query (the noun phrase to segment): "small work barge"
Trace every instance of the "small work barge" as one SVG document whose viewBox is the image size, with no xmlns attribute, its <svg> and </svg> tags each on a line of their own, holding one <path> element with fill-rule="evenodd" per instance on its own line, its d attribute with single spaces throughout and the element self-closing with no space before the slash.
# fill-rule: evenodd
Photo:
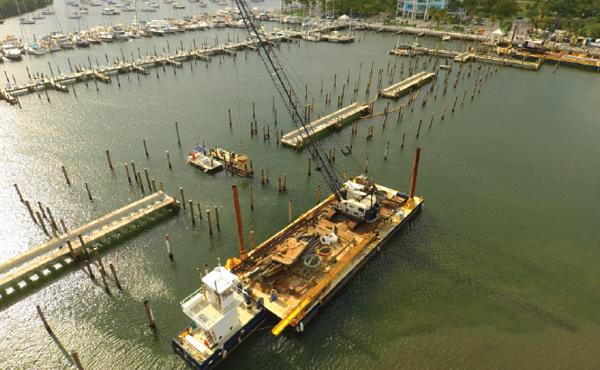
<svg viewBox="0 0 600 370">
<path fill-rule="evenodd" d="M 208 173 L 219 171 L 223 169 L 223 163 L 220 161 L 215 159 L 205 147 L 200 145 L 193 148 L 189 155 L 187 159 L 187 163 L 202 170 L 203 172 Z"/>
<path fill-rule="evenodd" d="M 225 168 L 227 170 L 233 174 L 242 177 L 253 177 L 253 170 L 252 163 L 249 157 L 245 154 L 240 153 L 230 152 L 224 149 L 216 148 L 211 150 L 209 155 L 217 160 L 222 161 Z"/>
</svg>

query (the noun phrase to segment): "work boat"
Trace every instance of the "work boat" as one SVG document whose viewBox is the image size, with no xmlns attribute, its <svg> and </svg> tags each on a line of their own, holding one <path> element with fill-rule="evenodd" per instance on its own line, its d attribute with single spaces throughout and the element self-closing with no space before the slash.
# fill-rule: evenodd
<svg viewBox="0 0 600 370">
<path fill-rule="evenodd" d="M 266 318 L 266 312 L 261 303 L 253 300 L 244 290 L 236 275 L 223 267 L 218 266 L 203 276 L 201 287 L 186 298 L 181 302 L 182 310 L 193 322 L 172 340 L 172 347 L 186 362 L 194 368 L 200 370 L 212 369 L 222 360 L 240 343 L 254 331 Z"/>
</svg>

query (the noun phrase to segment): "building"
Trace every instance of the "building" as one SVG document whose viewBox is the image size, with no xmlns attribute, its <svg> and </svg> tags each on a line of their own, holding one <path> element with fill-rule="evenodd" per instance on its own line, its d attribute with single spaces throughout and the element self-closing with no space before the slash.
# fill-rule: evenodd
<svg viewBox="0 0 600 370">
<path fill-rule="evenodd" d="M 401 16 L 405 18 L 420 19 L 428 19 L 428 10 L 432 8 L 443 9 L 448 6 L 448 0 L 398 0 L 397 7 L 397 16 Z"/>
</svg>

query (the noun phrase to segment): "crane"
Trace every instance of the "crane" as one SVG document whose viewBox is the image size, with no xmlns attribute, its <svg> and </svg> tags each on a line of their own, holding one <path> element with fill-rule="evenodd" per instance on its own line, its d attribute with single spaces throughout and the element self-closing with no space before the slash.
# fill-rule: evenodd
<svg viewBox="0 0 600 370">
<path fill-rule="evenodd" d="M 335 209 L 353 218 L 365 221 L 372 222 L 376 220 L 380 203 L 380 198 L 374 185 L 364 186 L 350 181 L 342 184 L 339 174 L 330 162 L 325 158 L 320 144 L 312 138 L 309 132 L 307 114 L 301 114 L 301 109 L 306 109 L 307 104 L 303 104 L 296 93 L 285 70 L 273 49 L 260 23 L 254 16 L 246 0 L 234 0 L 244 22 L 246 29 L 258 45 L 258 53 L 263 63 L 295 125 L 300 131 L 306 133 L 307 147 L 311 156 L 317 163 L 317 168 L 322 175 L 327 185 L 334 195 L 338 202 L 334 205 Z"/>
</svg>

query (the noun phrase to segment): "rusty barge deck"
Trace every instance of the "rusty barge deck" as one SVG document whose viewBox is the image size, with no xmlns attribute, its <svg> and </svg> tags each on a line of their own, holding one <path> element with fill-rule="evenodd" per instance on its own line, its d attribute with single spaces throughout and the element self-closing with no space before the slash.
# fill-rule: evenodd
<svg viewBox="0 0 600 370">
<path fill-rule="evenodd" d="M 232 270 L 251 291 L 251 295 L 257 300 L 262 301 L 265 308 L 281 320 L 272 330 L 273 334 L 278 335 L 288 326 L 294 327 L 298 332 L 303 331 L 306 324 L 326 301 L 332 297 L 388 239 L 422 209 L 425 200 L 421 197 L 408 195 L 380 185 L 376 185 L 377 189 L 383 196 L 383 201 L 376 221 L 372 223 L 360 223 L 335 211 L 333 206 L 337 200 L 332 195 L 299 217 L 285 228 L 248 253 L 246 260 L 230 259 Z M 336 240 L 333 244 L 325 242 L 333 235 Z M 411 183 L 411 194 L 414 194 L 414 187 Z"/>
</svg>

